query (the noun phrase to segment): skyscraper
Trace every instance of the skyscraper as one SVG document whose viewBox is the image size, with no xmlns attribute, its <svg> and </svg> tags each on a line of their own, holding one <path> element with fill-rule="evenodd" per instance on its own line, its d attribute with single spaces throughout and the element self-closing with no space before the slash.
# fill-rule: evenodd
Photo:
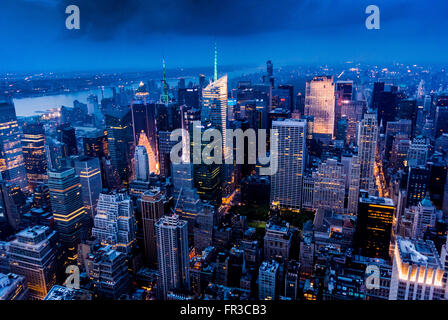
<svg viewBox="0 0 448 320">
<path fill-rule="evenodd" d="M 360 162 L 360 189 L 368 191 L 370 195 L 375 195 L 376 190 L 375 183 L 374 169 L 378 136 L 377 116 L 373 113 L 366 113 L 358 126 L 358 154 Z"/>
<path fill-rule="evenodd" d="M 157 241 L 158 265 L 160 276 L 159 281 L 160 295 L 162 299 L 166 299 L 168 292 L 178 290 L 189 290 L 190 285 L 189 272 L 189 254 L 187 222 L 180 219 L 178 215 L 175 214 L 171 216 L 164 216 L 157 221 L 155 225 Z"/>
<path fill-rule="evenodd" d="M 136 180 L 141 181 L 148 181 L 149 179 L 149 167 L 148 156 L 147 152 L 146 147 L 142 145 L 139 145 L 135 147 L 134 160 L 135 172 Z"/>
<path fill-rule="evenodd" d="M 92 236 L 99 240 L 103 244 L 111 245 L 113 249 L 128 255 L 131 253 L 132 246 L 135 245 L 136 239 L 135 220 L 133 206 L 129 196 L 123 193 L 100 193 L 96 213 L 94 220 L 94 226 L 92 229 Z"/>
<path fill-rule="evenodd" d="M 20 130 L 17 121 L 15 108 L 11 98 L 0 98 L 0 170 L 3 180 L 17 185 L 24 189 L 27 185 L 26 172 L 22 149 L 22 145 L 20 139 Z"/>
<path fill-rule="evenodd" d="M 41 123 L 26 123 L 23 127 L 22 146 L 24 159 L 28 182 L 33 188 L 40 184 L 46 182 L 48 178 L 47 173 L 47 162 L 45 148 L 45 131 Z"/>
<path fill-rule="evenodd" d="M 311 80 L 306 82 L 305 113 L 305 115 L 314 117 L 314 127 L 313 136 L 326 142 L 330 141 L 333 137 L 334 133 L 335 113 L 335 87 L 333 80 L 333 76 L 318 76 L 320 77 L 315 77 Z"/>
<path fill-rule="evenodd" d="M 100 164 L 99 159 L 85 156 L 82 156 L 75 160 L 75 172 L 80 178 L 83 204 L 91 218 L 93 219 L 96 210 L 96 206 L 98 201 L 99 195 L 102 190 L 102 182 Z"/>
<path fill-rule="evenodd" d="M 61 242 L 66 251 L 65 254 L 69 262 L 76 261 L 77 247 L 82 238 L 86 236 L 86 221 L 88 216 L 81 197 L 81 185 L 79 176 L 76 176 L 74 168 L 63 168 L 58 170 L 51 170 L 48 172 L 49 178 L 48 184 L 50 191 L 50 195 L 52 210 L 55 222 L 56 230 L 58 231 Z"/>
<path fill-rule="evenodd" d="M 202 123 L 210 122 L 212 125 L 214 127 L 222 132 L 223 146 L 225 141 L 226 135 L 225 130 L 227 127 L 227 75 L 226 75 L 211 83 L 207 87 L 202 90 L 202 104 L 201 119 Z"/>
<path fill-rule="evenodd" d="M 10 242 L 9 249 L 10 268 L 13 273 L 24 276 L 26 279 L 31 299 L 43 299 L 51 288 L 56 282 L 56 257 L 53 245 L 56 233 L 45 226 L 35 226 L 26 229 L 18 233 L 16 239 Z"/>
<path fill-rule="evenodd" d="M 155 224 L 164 214 L 164 203 L 165 197 L 161 192 L 159 188 L 154 188 L 143 193 L 140 201 L 142 218 L 143 228 L 145 257 L 148 264 L 154 266 L 157 262 L 157 246 Z"/>
<path fill-rule="evenodd" d="M 115 110 L 107 112 L 105 117 L 109 151 L 111 162 L 114 172 L 114 176 L 119 179 L 121 184 L 127 185 L 130 174 L 129 168 L 131 147 L 133 142 L 132 133 L 131 114 L 129 110 Z"/>
<path fill-rule="evenodd" d="M 281 121 L 274 121 L 272 124 L 272 130 L 278 130 L 278 170 L 271 178 L 271 203 L 277 203 L 282 207 L 294 209 L 300 209 L 302 196 L 302 183 L 306 158 L 306 121 L 301 119 L 288 119 Z"/>
</svg>

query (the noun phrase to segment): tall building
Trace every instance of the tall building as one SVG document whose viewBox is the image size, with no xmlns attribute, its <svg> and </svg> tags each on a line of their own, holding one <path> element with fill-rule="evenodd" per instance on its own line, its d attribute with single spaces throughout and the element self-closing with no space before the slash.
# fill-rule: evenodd
<svg viewBox="0 0 448 320">
<path fill-rule="evenodd" d="M 87 233 L 86 227 L 88 216 L 81 197 L 81 185 L 79 176 L 76 176 L 74 168 L 64 168 L 57 170 L 50 170 L 48 173 L 49 177 L 48 184 L 50 191 L 50 196 L 53 215 L 55 222 L 55 227 L 59 234 L 60 240 L 66 251 L 65 254 L 68 260 L 67 262 L 72 262 L 76 260 L 77 247 L 83 237 L 86 237 Z"/>
<path fill-rule="evenodd" d="M 27 185 L 26 172 L 21 142 L 20 137 L 21 133 L 17 121 L 15 108 L 11 98 L 0 98 L 0 170 L 3 180 L 17 185 L 24 189 Z"/>
<path fill-rule="evenodd" d="M 210 122 L 212 125 L 214 127 L 222 132 L 223 146 L 225 141 L 226 137 L 225 129 L 227 128 L 227 75 L 222 77 L 206 86 L 202 91 L 202 104 L 201 119 L 202 123 L 206 123 Z"/>
<path fill-rule="evenodd" d="M 375 181 L 374 169 L 378 136 L 378 127 L 376 115 L 373 113 L 366 113 L 358 126 L 358 154 L 360 162 L 360 189 L 367 190 L 370 195 L 375 195 L 376 190 Z"/>
<path fill-rule="evenodd" d="M 333 81 L 333 76 L 318 76 L 309 81 L 306 82 L 305 113 L 305 115 L 314 117 L 314 128 L 313 137 L 320 138 L 327 142 L 332 139 L 334 134 L 335 114 L 335 85 Z"/>
<path fill-rule="evenodd" d="M 178 215 L 175 214 L 171 216 L 164 216 L 155 223 L 157 241 L 158 263 L 159 272 L 160 276 L 159 281 L 159 291 L 162 299 L 166 299 L 167 295 L 169 291 L 186 290 L 188 291 L 190 286 L 189 269 L 189 254 L 188 237 L 187 222 L 180 219 Z"/>
<path fill-rule="evenodd" d="M 391 238 L 392 227 L 395 208 L 392 199 L 386 198 L 381 198 L 373 196 L 360 197 L 356 226 L 355 237 L 354 242 L 355 252 L 359 253 L 364 256 L 388 260 L 389 256 L 389 249 Z"/>
<path fill-rule="evenodd" d="M 92 236 L 98 240 L 104 245 L 110 245 L 113 249 L 123 253 L 129 255 L 136 241 L 135 219 L 133 206 L 129 196 L 124 193 L 100 193 L 96 213 L 94 220 L 94 226 L 92 229 Z"/>
<path fill-rule="evenodd" d="M 96 211 L 96 208 L 99 197 L 99 195 L 103 188 L 102 183 L 100 163 L 98 158 L 94 158 L 85 156 L 81 156 L 75 160 L 75 170 L 76 174 L 80 177 L 82 197 L 83 203 L 85 208 L 92 219 L 93 219 Z"/>
<path fill-rule="evenodd" d="M 54 244 L 56 233 L 45 226 L 35 226 L 19 232 L 15 240 L 11 241 L 9 245 L 9 259 L 11 272 L 25 277 L 29 291 L 30 299 L 43 299 L 51 288 L 56 282 L 56 258 Z"/>
<path fill-rule="evenodd" d="M 45 148 L 45 131 L 41 123 L 26 123 L 23 127 L 22 146 L 27 178 L 29 184 L 34 188 L 38 185 L 46 182 L 48 178 L 47 173 L 47 162 Z"/>
<path fill-rule="evenodd" d="M 394 252 L 392 274 L 390 288 L 389 300 L 444 300 L 445 290 L 445 286 L 443 283 L 444 267 L 434 244 L 431 240 L 424 241 L 422 240 L 411 240 L 397 236 Z"/>
<path fill-rule="evenodd" d="M 142 145 L 139 145 L 135 147 L 134 160 L 135 172 L 136 180 L 141 181 L 148 181 L 150 172 L 149 171 L 149 167 L 148 156 L 147 152 L 146 147 Z"/>
<path fill-rule="evenodd" d="M 259 270 L 258 281 L 258 286 L 259 290 L 258 299 L 261 300 L 275 300 L 277 297 L 277 282 L 279 275 L 279 263 L 274 260 L 270 261 L 263 261 L 260 266 Z"/>
<path fill-rule="evenodd" d="M 157 246 L 155 224 L 164 214 L 164 205 L 165 197 L 161 192 L 159 188 L 153 188 L 143 193 L 140 200 L 142 220 L 143 228 L 144 244 L 144 248 L 145 256 L 146 260 L 149 265 L 157 265 Z"/>
<path fill-rule="evenodd" d="M 131 147 L 133 142 L 132 137 L 132 131 L 131 114 L 129 110 L 111 110 L 106 113 L 105 117 L 109 152 L 115 178 L 119 180 L 121 184 L 127 185 L 130 174 L 130 168 Z"/>
<path fill-rule="evenodd" d="M 277 203 L 282 207 L 294 209 L 300 209 L 302 196 L 302 183 L 306 159 L 306 121 L 299 119 L 289 119 L 281 121 L 274 121 L 271 129 L 278 130 L 278 169 L 276 173 L 271 176 L 271 203 Z"/>
</svg>

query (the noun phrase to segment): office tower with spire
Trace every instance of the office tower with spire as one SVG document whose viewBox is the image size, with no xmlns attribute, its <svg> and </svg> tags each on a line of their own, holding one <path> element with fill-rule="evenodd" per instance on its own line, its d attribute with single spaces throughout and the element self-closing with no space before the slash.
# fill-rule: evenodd
<svg viewBox="0 0 448 320">
<path fill-rule="evenodd" d="M 145 257 L 147 264 L 153 266 L 157 264 L 157 246 L 155 224 L 164 214 L 164 207 L 165 197 L 161 192 L 160 188 L 152 188 L 142 194 L 140 202 L 143 228 L 144 242 L 144 251 Z"/>
<path fill-rule="evenodd" d="M 81 156 L 76 159 L 74 165 L 76 174 L 80 177 L 83 204 L 92 220 L 93 219 L 96 211 L 96 208 L 100 193 L 103 187 L 102 184 L 101 171 L 99 159 L 91 157 L 85 156 Z"/>
<path fill-rule="evenodd" d="M 50 191 L 50 196 L 52 209 L 56 230 L 58 231 L 61 242 L 65 250 L 65 256 L 68 262 L 72 263 L 76 261 L 77 253 L 77 247 L 81 240 L 87 236 L 86 224 L 87 226 L 88 215 L 83 203 L 81 195 L 81 185 L 79 176 L 76 176 L 74 168 L 64 168 L 57 170 L 50 170 L 48 173 L 49 177 L 48 184 Z"/>
<path fill-rule="evenodd" d="M 313 137 L 320 139 L 324 142 L 327 143 L 332 140 L 334 134 L 335 112 L 335 86 L 332 76 L 318 76 L 309 81 L 306 82 L 305 111 L 305 116 L 314 116 L 314 122 Z"/>
<path fill-rule="evenodd" d="M 5 97 L 0 97 L 0 170 L 3 180 L 10 183 L 15 184 L 24 189 L 27 185 L 26 171 L 20 137 L 21 133 L 17 120 L 14 103 L 11 98 Z"/>
<path fill-rule="evenodd" d="M 307 153 L 306 148 L 307 122 L 302 119 L 288 119 L 281 121 L 273 121 L 272 126 L 272 130 L 278 130 L 278 171 L 271 176 L 271 204 L 286 208 L 297 210 L 301 208 L 302 190 L 302 185 Z"/>
<path fill-rule="evenodd" d="M 113 249 L 129 255 L 136 241 L 136 224 L 132 202 L 127 194 L 123 193 L 100 193 L 96 213 L 94 220 L 94 226 L 92 229 L 92 236 L 97 239 L 103 244 L 112 246 Z"/>
<path fill-rule="evenodd" d="M 361 121 L 358 126 L 358 154 L 360 162 L 360 189 L 368 191 L 370 195 L 375 195 L 376 189 L 374 170 L 375 160 L 377 148 L 378 134 L 378 127 L 376 114 L 368 112 Z"/>
<path fill-rule="evenodd" d="M 56 232 L 51 230 L 45 226 L 35 226 L 21 231 L 16 235 L 16 239 L 9 243 L 9 262 L 11 272 L 25 277 L 27 282 L 31 299 L 43 299 L 54 284 L 56 284 L 56 257 L 54 245 L 56 236 Z"/>
<path fill-rule="evenodd" d="M 24 161 L 27 174 L 27 179 L 30 186 L 34 188 L 38 185 L 46 182 L 48 178 L 47 173 L 47 164 L 45 148 L 45 131 L 41 123 L 26 123 L 23 127 L 22 145 Z"/>
<path fill-rule="evenodd" d="M 166 299 L 169 291 L 188 291 L 190 287 L 189 264 L 189 252 L 187 222 L 180 219 L 178 215 L 174 214 L 170 216 L 164 216 L 155 223 L 156 232 L 158 259 L 158 267 L 160 276 L 159 281 L 159 294 L 162 299 Z"/>
<path fill-rule="evenodd" d="M 211 123 L 213 127 L 214 127 L 222 132 L 223 142 L 223 147 L 225 140 L 225 130 L 227 127 L 227 75 L 225 75 L 205 87 L 202 92 L 202 104 L 201 119 L 202 123 Z"/>
</svg>

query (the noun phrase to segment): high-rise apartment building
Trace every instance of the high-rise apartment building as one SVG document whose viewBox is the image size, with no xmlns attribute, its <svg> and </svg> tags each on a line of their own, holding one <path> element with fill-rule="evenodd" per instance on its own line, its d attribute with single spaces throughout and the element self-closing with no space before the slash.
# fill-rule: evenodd
<svg viewBox="0 0 448 320">
<path fill-rule="evenodd" d="M 170 216 L 164 216 L 157 221 L 155 225 L 157 241 L 158 265 L 160 276 L 159 283 L 160 297 L 165 300 L 169 291 L 184 290 L 188 290 L 190 286 L 189 269 L 189 255 L 187 222 L 181 219 L 175 214 Z"/>
<path fill-rule="evenodd" d="M 259 300 L 275 300 L 277 297 L 277 283 L 279 275 L 279 263 L 274 260 L 270 261 L 263 261 L 260 266 L 259 270 L 258 281 L 258 289 L 259 287 L 258 296 Z"/>
<path fill-rule="evenodd" d="M 376 190 L 375 183 L 374 169 L 378 137 L 378 127 L 376 114 L 372 113 L 366 113 L 358 126 L 358 154 L 360 162 L 360 189 L 368 191 L 370 195 L 375 195 Z"/>
</svg>

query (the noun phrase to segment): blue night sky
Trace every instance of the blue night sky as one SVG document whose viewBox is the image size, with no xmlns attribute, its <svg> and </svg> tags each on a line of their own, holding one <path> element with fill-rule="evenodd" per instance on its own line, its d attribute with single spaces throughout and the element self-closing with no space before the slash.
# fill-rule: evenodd
<svg viewBox="0 0 448 320">
<path fill-rule="evenodd" d="M 392 62 L 445 64 L 448 50 L 447 21 L 448 1 L 436 0 L 423 1 L 407 0 L 190 0 L 0 0 L 0 72 L 11 71 L 86 71 L 90 70 L 119 71 L 148 70 L 159 68 L 162 55 L 166 57 L 168 67 L 195 67 L 208 66 L 213 63 L 213 40 L 217 40 L 219 52 L 219 63 L 223 65 L 248 64 L 263 65 L 267 59 L 272 59 L 275 65 L 296 64 L 331 64 L 351 60 L 363 62 L 382 63 Z M 79 5 L 81 15 L 81 30 L 67 30 L 65 26 L 65 7 L 71 4 Z M 365 8 L 371 4 L 379 6 L 381 14 L 381 30 L 367 30 L 365 26 Z"/>
</svg>

